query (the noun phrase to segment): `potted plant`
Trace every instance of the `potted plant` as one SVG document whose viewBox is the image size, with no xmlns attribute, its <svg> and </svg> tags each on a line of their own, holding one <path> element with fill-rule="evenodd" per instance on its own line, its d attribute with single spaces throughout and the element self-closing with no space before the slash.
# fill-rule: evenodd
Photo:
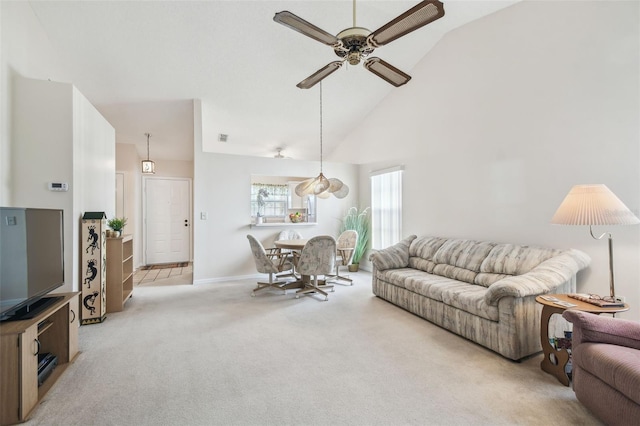
<svg viewBox="0 0 640 426">
<path fill-rule="evenodd" d="M 367 248 L 370 232 L 369 209 L 368 207 L 360 211 L 355 207 L 351 207 L 343 219 L 340 229 L 340 233 L 341 233 L 347 230 L 355 230 L 358 234 L 358 238 L 351 263 L 348 267 L 350 272 L 357 272 L 359 267 L 359 263 Z"/>
<path fill-rule="evenodd" d="M 115 234 L 112 236 L 116 237 L 120 237 L 122 235 L 122 231 L 127 222 L 127 218 L 121 217 L 123 218 L 117 218 L 117 217 L 111 219 L 107 221 L 107 225 L 113 230 Z"/>
<path fill-rule="evenodd" d="M 263 222 L 262 214 L 264 209 L 265 203 L 266 205 L 265 198 L 269 198 L 269 194 L 267 190 L 268 189 L 262 188 L 258 191 L 257 200 L 258 206 L 258 210 L 256 216 L 256 223 L 259 224 Z"/>
</svg>

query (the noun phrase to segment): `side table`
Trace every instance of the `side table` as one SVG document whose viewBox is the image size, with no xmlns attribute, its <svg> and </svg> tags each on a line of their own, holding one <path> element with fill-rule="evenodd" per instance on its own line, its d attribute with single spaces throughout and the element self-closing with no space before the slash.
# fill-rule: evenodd
<svg viewBox="0 0 640 426">
<path fill-rule="evenodd" d="M 621 307 L 614 307 L 604 308 L 574 299 L 565 294 L 548 294 L 550 295 L 543 295 L 547 297 L 551 296 L 563 302 L 568 302 L 575 305 L 574 307 L 566 307 L 559 305 L 552 301 L 545 300 L 542 296 L 537 296 L 535 301 L 543 305 L 541 317 L 541 344 L 544 354 L 544 358 L 541 362 L 541 369 L 546 372 L 555 376 L 564 386 L 569 386 L 570 381 L 565 369 L 569 359 L 569 353 L 565 348 L 555 349 L 551 344 L 549 340 L 549 320 L 553 314 L 561 314 L 568 309 L 577 310 L 596 314 L 607 313 L 613 314 L 629 310 L 629 306 L 625 304 Z"/>
</svg>

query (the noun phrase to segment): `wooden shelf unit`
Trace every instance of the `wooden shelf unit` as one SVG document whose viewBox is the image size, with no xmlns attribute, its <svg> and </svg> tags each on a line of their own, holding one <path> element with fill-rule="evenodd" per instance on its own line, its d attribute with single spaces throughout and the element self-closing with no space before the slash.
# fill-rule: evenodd
<svg viewBox="0 0 640 426">
<path fill-rule="evenodd" d="M 63 297 L 32 319 L 0 323 L 0 384 L 0 425 L 7 425 L 26 421 L 37 404 L 46 394 L 78 354 L 79 300 L 79 292 L 74 293 L 52 294 L 51 297 Z M 57 356 L 58 364 L 42 385 L 38 387 L 38 357 L 39 353 L 51 353 Z"/>
<path fill-rule="evenodd" d="M 117 312 L 122 311 L 127 300 L 131 297 L 133 290 L 133 239 L 131 235 L 123 235 L 122 237 L 112 238 L 107 238 L 107 260 L 106 289 L 107 312 Z"/>
</svg>

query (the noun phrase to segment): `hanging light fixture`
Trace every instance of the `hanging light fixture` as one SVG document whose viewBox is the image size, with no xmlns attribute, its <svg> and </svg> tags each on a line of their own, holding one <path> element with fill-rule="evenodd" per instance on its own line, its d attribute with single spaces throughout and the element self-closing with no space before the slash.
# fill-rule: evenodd
<svg viewBox="0 0 640 426">
<path fill-rule="evenodd" d="M 320 90 L 320 174 L 315 178 L 311 178 L 301 182 L 296 186 L 295 191 L 296 194 L 301 197 L 305 195 L 312 195 L 312 194 L 324 199 L 328 198 L 332 194 L 337 198 L 344 198 L 349 192 L 349 187 L 337 178 L 328 178 L 323 175 L 323 126 L 322 103 L 322 80 L 319 84 Z"/>
<path fill-rule="evenodd" d="M 147 137 L 147 159 L 142 161 L 142 173 L 145 174 L 155 174 L 155 165 L 154 161 L 150 160 L 149 157 L 149 143 L 150 133 L 144 133 Z"/>
</svg>

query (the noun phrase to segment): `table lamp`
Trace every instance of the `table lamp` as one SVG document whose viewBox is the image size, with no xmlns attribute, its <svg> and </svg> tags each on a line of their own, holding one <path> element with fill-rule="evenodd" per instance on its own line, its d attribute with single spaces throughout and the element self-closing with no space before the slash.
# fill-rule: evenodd
<svg viewBox="0 0 640 426">
<path fill-rule="evenodd" d="M 593 233 L 592 226 L 597 225 L 631 225 L 640 223 L 640 219 L 634 215 L 620 199 L 603 184 L 591 184 L 587 185 L 574 185 L 567 195 L 552 218 L 551 223 L 567 225 L 589 225 L 591 236 L 598 241 L 608 234 L 610 297 L 615 298 L 613 262 L 612 234 L 605 232 L 597 238 Z"/>
</svg>

